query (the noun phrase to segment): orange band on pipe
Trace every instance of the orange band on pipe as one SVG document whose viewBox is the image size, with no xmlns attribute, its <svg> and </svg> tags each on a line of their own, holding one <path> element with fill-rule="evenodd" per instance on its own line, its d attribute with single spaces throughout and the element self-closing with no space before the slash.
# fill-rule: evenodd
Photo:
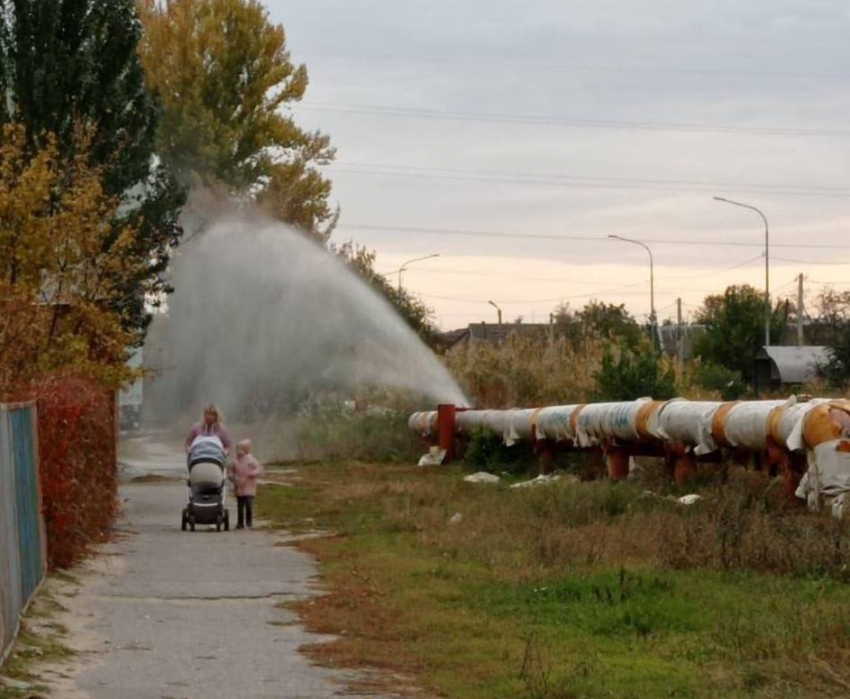
<svg viewBox="0 0 850 699">
<path fill-rule="evenodd" d="M 540 412 L 545 408 L 542 407 L 535 409 L 530 418 L 531 430 L 531 436 L 532 442 L 537 441 L 537 426 Z"/>
<path fill-rule="evenodd" d="M 731 446 L 726 438 L 725 431 L 725 424 L 729 413 L 738 403 L 738 401 L 723 403 L 715 412 L 712 418 L 712 435 L 718 446 L 727 447 Z"/>
<path fill-rule="evenodd" d="M 780 430 L 781 421 L 785 412 L 789 406 L 787 405 L 780 405 L 770 411 L 767 420 L 767 432 L 769 437 L 778 445 L 784 447 L 786 446 Z"/>
<path fill-rule="evenodd" d="M 660 409 L 666 403 L 663 401 L 651 401 L 644 404 L 640 407 L 636 416 L 636 422 L 635 426 L 638 434 L 642 440 L 652 440 L 657 438 L 649 431 L 649 424 L 651 419 Z"/>
<path fill-rule="evenodd" d="M 577 424 L 578 416 L 585 406 L 585 404 L 577 406 L 570 417 L 570 426 L 573 437 L 577 439 Z"/>
</svg>

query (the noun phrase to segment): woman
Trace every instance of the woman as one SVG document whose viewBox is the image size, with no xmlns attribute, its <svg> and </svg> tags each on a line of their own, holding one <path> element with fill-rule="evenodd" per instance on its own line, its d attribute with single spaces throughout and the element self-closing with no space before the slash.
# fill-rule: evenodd
<svg viewBox="0 0 850 699">
<path fill-rule="evenodd" d="M 218 408 L 214 404 L 210 404 L 204 410 L 202 416 L 202 420 L 193 426 L 184 444 L 185 451 L 188 453 L 192 444 L 197 437 L 202 436 L 216 436 L 220 439 L 226 455 L 229 455 L 231 446 L 231 439 L 228 431 L 223 422 L 223 418 Z"/>
</svg>

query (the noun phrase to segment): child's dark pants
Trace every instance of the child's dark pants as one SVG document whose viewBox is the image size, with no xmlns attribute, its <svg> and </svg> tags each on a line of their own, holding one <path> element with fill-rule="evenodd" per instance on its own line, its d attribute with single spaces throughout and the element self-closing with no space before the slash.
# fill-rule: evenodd
<svg viewBox="0 0 850 699">
<path fill-rule="evenodd" d="M 237 496 L 238 520 L 237 527 L 243 527 L 246 525 L 251 529 L 253 522 L 253 510 L 254 496 Z"/>
</svg>

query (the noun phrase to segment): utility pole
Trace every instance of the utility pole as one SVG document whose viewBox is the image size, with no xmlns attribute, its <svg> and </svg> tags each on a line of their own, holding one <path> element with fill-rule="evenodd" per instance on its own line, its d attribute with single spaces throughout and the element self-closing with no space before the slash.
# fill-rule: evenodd
<svg viewBox="0 0 850 699">
<path fill-rule="evenodd" d="M 681 297 L 677 299 L 677 350 L 678 360 L 681 366 L 684 361 L 684 333 L 683 324 L 682 301 Z"/>
<path fill-rule="evenodd" d="M 555 328 L 554 321 L 554 313 L 550 312 L 549 317 L 549 339 L 550 345 L 554 343 L 555 336 L 554 329 Z"/>
<path fill-rule="evenodd" d="M 797 346 L 804 346 L 804 326 L 803 322 L 804 314 L 804 276 L 801 272 L 798 277 L 798 289 L 797 312 Z"/>
</svg>

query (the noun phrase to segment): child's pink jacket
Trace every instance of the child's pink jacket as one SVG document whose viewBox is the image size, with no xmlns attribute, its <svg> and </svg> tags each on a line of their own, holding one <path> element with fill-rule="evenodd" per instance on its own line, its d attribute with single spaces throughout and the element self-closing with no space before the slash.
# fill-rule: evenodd
<svg viewBox="0 0 850 699">
<path fill-rule="evenodd" d="M 236 459 L 230 470 L 235 486 L 235 494 L 238 496 L 255 496 L 257 488 L 257 480 L 264 470 L 261 465 L 250 453 L 244 456 Z"/>
</svg>

